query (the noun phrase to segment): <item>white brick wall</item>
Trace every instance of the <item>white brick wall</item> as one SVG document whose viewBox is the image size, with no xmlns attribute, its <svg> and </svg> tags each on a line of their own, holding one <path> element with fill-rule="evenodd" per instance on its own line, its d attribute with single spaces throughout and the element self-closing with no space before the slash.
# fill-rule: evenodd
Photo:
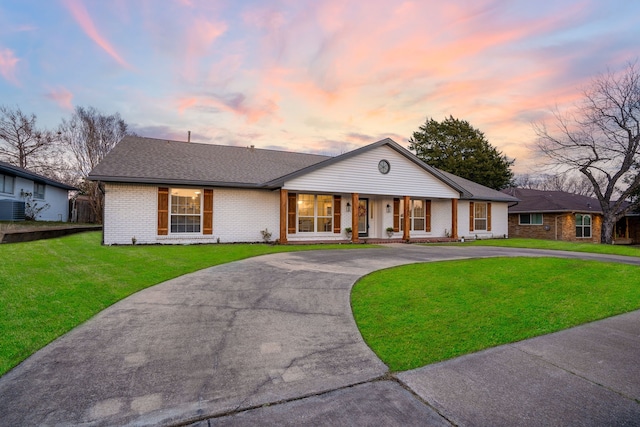
<svg viewBox="0 0 640 427">
<path fill-rule="evenodd" d="M 219 237 L 221 242 L 263 242 L 260 231 L 266 228 L 272 233 L 271 241 L 279 240 L 279 191 L 215 188 L 214 192 L 213 205 L 213 230 L 214 236 Z"/>
<path fill-rule="evenodd" d="M 105 186 L 106 195 L 104 226 L 104 244 L 131 244 L 134 236 L 138 244 L 178 244 L 199 243 L 262 242 L 262 236 L 260 232 L 266 228 L 272 233 L 271 240 L 279 239 L 279 191 L 223 188 L 214 188 L 213 205 L 213 235 L 192 235 L 176 234 L 164 236 L 157 236 L 157 186 L 130 184 L 107 184 Z M 481 237 L 502 236 L 507 233 L 507 203 L 492 202 L 492 231 L 487 233 L 470 233 L 468 229 L 469 219 L 469 201 L 458 201 L 458 235 L 468 238 L 477 235 Z M 432 199 L 432 232 L 412 232 L 412 237 L 445 237 L 445 230 L 451 232 L 451 200 Z M 393 224 L 393 213 L 386 213 L 386 204 L 393 206 L 393 198 L 378 198 L 370 196 L 370 207 L 373 211 L 373 218 L 370 218 L 370 237 L 386 238 L 385 228 Z M 328 233 L 317 234 L 311 233 L 298 233 L 287 236 L 290 241 L 316 239 L 324 240 L 345 239 L 344 231 L 340 234 Z M 343 194 L 341 210 L 342 214 L 342 229 L 351 226 L 351 213 L 346 212 L 346 203 L 351 201 L 350 194 Z"/>
<path fill-rule="evenodd" d="M 139 244 L 150 244 L 157 243 L 157 187 L 144 185 L 132 184 L 105 183 L 104 239 L 104 244 L 131 244 L 134 236 Z"/>
<path fill-rule="evenodd" d="M 106 183 L 105 191 L 104 244 L 131 244 L 134 236 L 138 244 L 157 244 L 216 243 L 219 238 L 220 243 L 237 242 L 259 242 L 263 240 L 260 231 L 266 228 L 272 233 L 272 240 L 279 239 L 279 192 L 256 190 L 214 188 L 213 203 L 213 235 L 189 235 L 171 234 L 164 236 L 157 236 L 157 186 L 132 184 Z"/>
</svg>

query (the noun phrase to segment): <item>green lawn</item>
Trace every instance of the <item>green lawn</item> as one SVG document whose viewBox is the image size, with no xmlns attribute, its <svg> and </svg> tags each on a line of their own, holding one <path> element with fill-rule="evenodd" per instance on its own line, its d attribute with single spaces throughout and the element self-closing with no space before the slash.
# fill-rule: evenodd
<svg viewBox="0 0 640 427">
<path fill-rule="evenodd" d="M 0 245 L 0 376 L 34 352 L 117 301 L 142 289 L 184 274 L 208 267 L 254 256 L 271 253 L 318 249 L 347 248 L 363 248 L 367 245 L 328 245 L 274 246 L 262 244 L 201 245 L 179 246 L 100 246 L 101 232 L 90 232 L 54 239 L 23 243 Z"/>
<path fill-rule="evenodd" d="M 352 306 L 356 321 L 365 340 L 381 359 L 394 371 L 408 370 L 482 349 L 560 330 L 573 326 L 640 308 L 639 267 L 589 261 L 551 258 L 491 258 L 486 259 L 414 264 L 375 272 L 361 279 L 354 287 L 352 294 Z"/>
<path fill-rule="evenodd" d="M 603 254 L 622 255 L 640 257 L 640 247 L 636 246 L 616 245 L 609 245 L 586 242 L 587 243 L 578 243 L 549 240 L 516 238 L 511 238 L 507 239 L 498 239 L 478 240 L 464 243 L 464 245 L 510 247 L 556 250 L 597 253 Z"/>
</svg>

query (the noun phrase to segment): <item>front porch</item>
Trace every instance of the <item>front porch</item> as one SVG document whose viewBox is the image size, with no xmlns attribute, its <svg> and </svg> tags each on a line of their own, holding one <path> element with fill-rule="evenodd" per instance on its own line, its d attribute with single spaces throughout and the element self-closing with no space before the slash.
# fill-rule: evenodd
<svg viewBox="0 0 640 427">
<path fill-rule="evenodd" d="M 458 199 L 426 198 L 418 197 L 352 193 L 333 194 L 293 192 L 280 189 L 280 243 L 303 244 L 309 242 L 324 243 L 365 243 L 442 242 L 457 241 L 458 219 Z"/>
</svg>

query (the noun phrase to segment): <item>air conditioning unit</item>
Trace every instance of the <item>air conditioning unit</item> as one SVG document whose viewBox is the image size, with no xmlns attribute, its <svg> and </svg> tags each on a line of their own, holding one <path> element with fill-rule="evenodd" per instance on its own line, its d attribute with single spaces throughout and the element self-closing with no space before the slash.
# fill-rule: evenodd
<svg viewBox="0 0 640 427">
<path fill-rule="evenodd" d="M 6 199 L 8 200 L 0 200 L 0 220 L 11 221 L 25 221 L 25 202 Z"/>
</svg>

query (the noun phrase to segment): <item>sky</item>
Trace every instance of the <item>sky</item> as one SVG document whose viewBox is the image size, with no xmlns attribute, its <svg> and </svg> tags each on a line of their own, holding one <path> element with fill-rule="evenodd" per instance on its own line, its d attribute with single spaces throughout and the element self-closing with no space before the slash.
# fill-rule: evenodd
<svg viewBox="0 0 640 427">
<path fill-rule="evenodd" d="M 550 120 L 551 107 L 567 108 L 579 101 L 583 90 L 598 73 L 619 69 L 639 58 L 640 2 L 628 0 L 471 0 L 465 1 L 403 0 L 257 0 L 0 0 L 0 105 L 21 108 L 23 112 L 36 114 L 40 126 L 53 129 L 78 106 L 92 106 L 106 114 L 119 113 L 133 131 L 142 136 L 186 140 L 190 130 L 192 142 L 209 143 L 337 155 L 388 137 L 407 147 L 409 138 L 429 118 L 441 121 L 450 116 L 464 120 L 483 132 L 491 144 L 515 161 L 515 173 L 536 173 L 533 124 Z"/>
</svg>

